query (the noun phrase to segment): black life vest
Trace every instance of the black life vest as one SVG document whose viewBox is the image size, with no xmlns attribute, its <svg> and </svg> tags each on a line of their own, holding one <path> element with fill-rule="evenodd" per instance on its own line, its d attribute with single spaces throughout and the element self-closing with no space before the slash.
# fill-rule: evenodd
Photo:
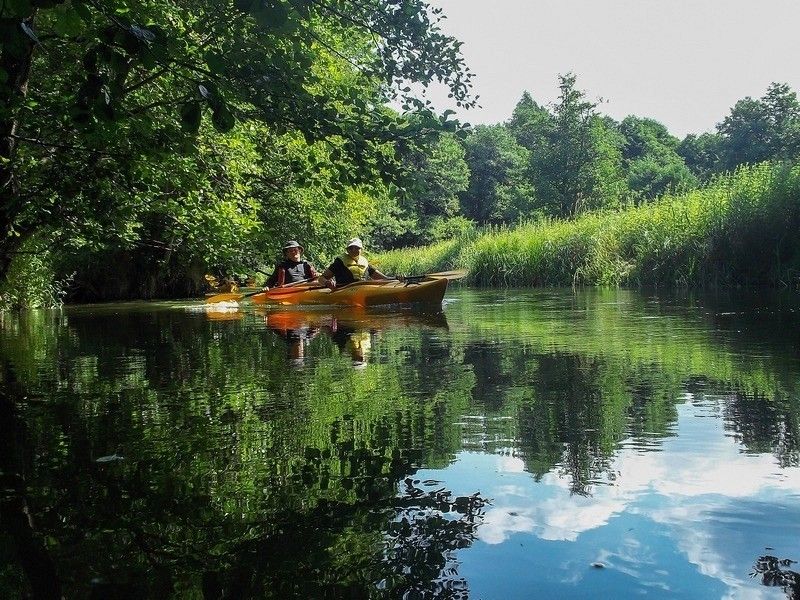
<svg viewBox="0 0 800 600">
<path fill-rule="evenodd" d="M 275 270 L 267 281 L 267 287 L 273 287 L 280 284 L 284 285 L 310 279 L 314 276 L 313 267 L 306 261 L 294 262 L 289 260 L 285 260 L 276 266 Z M 283 270 L 283 281 L 280 283 L 279 274 Z"/>
</svg>

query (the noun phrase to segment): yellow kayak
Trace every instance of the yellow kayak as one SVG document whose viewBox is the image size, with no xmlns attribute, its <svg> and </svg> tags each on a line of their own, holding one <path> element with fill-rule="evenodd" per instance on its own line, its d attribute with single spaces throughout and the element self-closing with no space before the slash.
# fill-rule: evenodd
<svg viewBox="0 0 800 600">
<path fill-rule="evenodd" d="M 430 278 L 416 283 L 407 283 L 395 280 L 381 280 L 359 281 L 333 290 L 314 284 L 292 287 L 276 288 L 250 296 L 254 304 L 301 305 L 332 305 L 361 307 L 392 304 L 409 304 L 414 303 L 441 304 L 448 284 L 448 278 Z"/>
</svg>

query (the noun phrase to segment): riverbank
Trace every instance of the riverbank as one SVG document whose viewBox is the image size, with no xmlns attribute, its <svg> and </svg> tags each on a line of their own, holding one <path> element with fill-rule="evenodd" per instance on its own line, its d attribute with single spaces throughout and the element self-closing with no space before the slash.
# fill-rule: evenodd
<svg viewBox="0 0 800 600">
<path fill-rule="evenodd" d="M 573 221 L 547 221 L 466 234 L 460 238 L 425 247 L 392 251 L 374 257 L 383 272 L 396 273 L 430 272 L 457 268 L 471 271 L 467 283 L 484 286 L 548 286 L 583 285 L 697 287 L 755 285 L 800 289 L 800 165 L 764 164 L 740 168 L 733 174 L 718 178 L 704 188 L 680 195 L 666 195 L 657 201 L 619 211 L 587 214 Z"/>
</svg>

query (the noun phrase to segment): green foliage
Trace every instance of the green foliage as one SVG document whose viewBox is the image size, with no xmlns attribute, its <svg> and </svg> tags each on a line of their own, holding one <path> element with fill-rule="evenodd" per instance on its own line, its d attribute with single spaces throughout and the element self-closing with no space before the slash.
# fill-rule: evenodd
<svg viewBox="0 0 800 600">
<path fill-rule="evenodd" d="M 467 189 L 469 178 L 469 169 L 465 159 L 465 150 L 454 134 L 443 133 L 425 147 L 408 148 L 401 160 L 406 173 L 403 179 L 404 188 L 401 192 L 395 185 L 383 190 L 384 198 L 370 220 L 366 236 L 375 243 L 375 247 L 383 249 L 429 243 L 434 235 L 448 235 L 446 229 L 441 229 L 441 224 L 455 217 L 459 211 L 459 193 Z"/>
<path fill-rule="evenodd" d="M 0 52 L 2 131 L 17 131 L 17 137 L 1 147 L 0 178 L 0 278 L 24 238 L 45 227 L 67 249 L 77 247 L 82 252 L 126 252 L 132 247 L 161 246 L 150 258 L 170 270 L 164 260 L 237 269 L 247 265 L 243 242 L 255 228 L 270 229 L 274 235 L 251 250 L 254 264 L 271 254 L 293 219 L 313 218 L 306 232 L 311 240 L 321 239 L 320 255 L 364 223 L 362 206 L 354 218 L 332 227 L 319 216 L 344 203 L 360 186 L 399 180 L 404 172 L 396 156 L 430 140 L 441 130 L 456 131 L 459 124 L 433 114 L 428 103 L 416 97 L 407 83 L 444 82 L 460 106 L 469 106 L 469 72 L 458 52 L 459 44 L 439 30 L 440 13 L 419 0 L 356 2 L 215 1 L 159 3 L 148 0 L 116 0 L 110 3 L 39 3 L 36 12 L 26 1 L 3 4 L 4 43 Z M 281 204 L 279 216 L 292 212 L 282 205 L 308 206 L 308 199 L 319 194 L 337 198 L 274 223 L 266 204 Z M 416 118 L 405 118 L 381 106 L 393 99 Z"/>
<path fill-rule="evenodd" d="M 697 186 L 698 181 L 680 157 L 674 153 L 666 153 L 662 154 L 653 154 L 632 160 L 628 166 L 628 185 L 637 199 L 650 200 L 668 193 L 679 193 L 687 191 Z"/>
<path fill-rule="evenodd" d="M 721 169 L 730 170 L 742 164 L 752 164 L 771 159 L 794 159 L 800 151 L 800 104 L 795 93 L 785 84 L 772 83 L 763 97 L 756 100 L 749 97 L 738 101 L 718 127 L 721 137 Z"/>
<path fill-rule="evenodd" d="M 800 167 L 796 165 L 770 164 L 766 163 L 715 179 L 709 186 L 682 195 L 666 196 L 653 203 L 614 212 L 589 213 L 571 222 L 545 221 L 488 231 L 461 240 L 453 246 L 440 244 L 428 248 L 406 251 L 403 257 L 391 252 L 380 258 L 387 269 L 400 268 L 420 262 L 429 270 L 464 268 L 470 270 L 469 281 L 483 285 L 716 285 L 762 285 L 800 288 L 800 246 L 795 232 L 800 228 Z"/>
<path fill-rule="evenodd" d="M 522 211 L 517 217 L 534 218 L 538 213 L 559 218 L 573 217 L 587 210 L 617 205 L 625 198 L 626 192 L 621 153 L 622 140 L 611 125 L 596 112 L 596 105 L 586 100 L 585 93 L 575 88 L 576 78 L 572 73 L 560 77 L 560 96 L 550 115 L 527 96 L 520 101 L 508 126 L 514 136 L 530 153 L 528 175 L 536 193 L 536 210 Z"/>
<path fill-rule="evenodd" d="M 500 125 L 477 127 L 465 141 L 466 147 L 466 160 L 470 170 L 469 188 L 461 194 L 461 205 L 464 216 L 480 223 L 497 223 L 516 220 L 534 210 L 536 199 L 534 189 L 526 176 L 531 153 L 520 145 L 506 128 Z"/>
<path fill-rule="evenodd" d="M 584 92 L 576 89 L 576 78 L 572 73 L 560 77 L 561 94 L 558 102 L 549 110 L 537 104 L 527 92 L 522 96 L 506 126 L 518 142 L 531 153 L 527 176 L 537 191 L 536 210 L 530 210 L 520 215 L 524 220 L 543 216 L 569 218 L 588 210 L 619 205 L 627 199 L 628 189 L 625 179 L 622 151 L 626 142 L 613 121 L 597 113 L 595 104 L 587 100 Z"/>
<path fill-rule="evenodd" d="M 636 200 L 651 200 L 668 192 L 684 192 L 697 186 L 697 180 L 677 151 L 679 143 L 677 138 L 669 134 L 665 126 L 654 120 L 628 116 L 620 123 L 619 130 L 624 139 L 623 156 L 627 172 L 627 182 Z"/>
<path fill-rule="evenodd" d="M 53 252 L 44 239 L 31 238 L 21 247 L 21 251 L 13 260 L 6 279 L 0 286 L 0 311 L 21 308 L 54 308 L 60 306 L 65 292 L 67 281 L 57 277 L 53 262 Z"/>
<path fill-rule="evenodd" d="M 708 181 L 719 166 L 722 138 L 718 133 L 704 133 L 699 135 L 689 134 L 680 143 L 676 149 L 677 154 L 683 158 L 686 165 L 695 176 L 701 181 Z"/>
</svg>

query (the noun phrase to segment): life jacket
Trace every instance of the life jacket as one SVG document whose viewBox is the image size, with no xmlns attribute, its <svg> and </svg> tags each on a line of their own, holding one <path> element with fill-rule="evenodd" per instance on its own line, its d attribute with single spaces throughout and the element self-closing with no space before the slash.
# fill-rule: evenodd
<svg viewBox="0 0 800 600">
<path fill-rule="evenodd" d="M 316 277 L 316 273 L 311 265 L 306 261 L 294 262 L 289 260 L 285 260 L 276 266 L 275 270 L 266 283 L 268 287 L 273 287 L 298 282 Z"/>
<path fill-rule="evenodd" d="M 353 258 L 346 253 L 336 258 L 330 269 L 333 273 L 339 286 L 362 280 L 367 272 L 371 274 L 374 270 L 363 255 Z"/>
</svg>

